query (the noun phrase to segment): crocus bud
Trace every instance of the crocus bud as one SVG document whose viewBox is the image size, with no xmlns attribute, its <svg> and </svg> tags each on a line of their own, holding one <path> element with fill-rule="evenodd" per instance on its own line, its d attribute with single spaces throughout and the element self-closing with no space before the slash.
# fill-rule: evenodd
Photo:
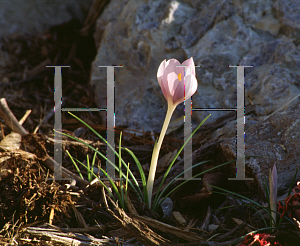
<svg viewBox="0 0 300 246">
<path fill-rule="evenodd" d="M 175 67 L 181 65 L 176 59 L 171 59 L 167 61 L 165 60 L 161 63 L 158 70 L 157 75 L 158 82 L 162 90 L 164 96 L 168 102 L 168 104 L 172 103 L 176 107 L 180 103 L 190 98 L 197 90 L 198 85 L 197 80 L 195 76 L 195 67 L 194 62 L 192 57 L 181 64 L 188 67 Z M 185 76 L 183 75 L 185 70 Z"/>
<path fill-rule="evenodd" d="M 269 179 L 270 197 L 270 209 L 276 211 L 277 211 L 277 174 L 276 165 L 274 164 L 272 172 L 271 171 L 270 169 L 269 174 Z M 275 212 L 271 212 L 272 216 L 273 220 L 274 218 L 274 223 L 276 223 L 276 214 Z M 275 224 L 274 225 L 275 227 Z"/>
</svg>

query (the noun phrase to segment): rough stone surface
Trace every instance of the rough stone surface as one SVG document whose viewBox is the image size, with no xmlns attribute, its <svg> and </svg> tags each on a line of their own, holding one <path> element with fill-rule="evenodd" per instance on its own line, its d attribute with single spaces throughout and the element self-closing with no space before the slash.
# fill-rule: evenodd
<svg viewBox="0 0 300 246">
<path fill-rule="evenodd" d="M 257 116 L 251 115 L 246 123 L 246 129 L 273 112 L 300 92 L 298 81 L 300 56 L 296 40 L 284 34 L 280 24 L 287 22 L 297 30 L 296 18 L 293 19 L 291 14 L 287 17 L 292 8 L 284 7 L 285 15 L 276 18 L 282 2 L 262 1 L 245 2 L 224 0 L 220 1 L 171 1 L 167 0 L 151 1 L 139 1 L 129 0 L 111 2 L 98 20 L 95 37 L 98 48 L 98 54 L 94 62 L 91 82 L 95 88 L 97 105 L 102 108 L 106 108 L 106 69 L 97 67 L 103 65 L 123 65 L 123 68 L 115 68 L 115 86 L 116 126 L 126 125 L 137 130 L 153 131 L 160 132 L 165 115 L 167 105 L 157 82 L 156 73 L 160 62 L 165 59 L 175 58 L 182 62 L 189 57 L 193 57 L 196 64 L 202 67 L 196 69 L 198 83 L 198 91 L 193 97 L 193 108 L 236 108 L 236 69 L 227 65 L 253 65 L 254 67 L 245 69 L 245 105 L 252 103 L 258 106 Z M 194 111 L 192 118 L 194 127 L 211 112 L 212 114 L 207 123 L 215 121 L 220 117 L 228 113 L 228 111 Z M 184 107 L 183 102 L 175 111 L 173 119 L 178 118 L 184 114 Z M 227 133 L 231 136 L 235 135 L 234 120 L 226 128 L 233 129 Z"/>
<path fill-rule="evenodd" d="M 278 189 L 287 191 L 294 176 L 297 166 L 299 169 L 300 163 L 299 159 L 300 151 L 299 145 L 300 139 L 300 103 L 298 103 L 281 112 L 277 112 L 266 120 L 259 123 L 245 134 L 245 156 L 265 156 L 268 158 L 246 158 L 245 161 L 246 167 L 250 168 L 251 172 L 246 170 L 246 177 L 254 177 L 256 182 L 258 181 L 261 193 L 263 193 L 262 184 L 266 175 L 268 174 L 269 170 L 275 164 L 278 171 Z M 221 143 L 220 146 L 225 158 L 231 160 L 236 158 L 236 140 L 233 136 L 231 139 Z M 300 176 L 298 173 L 298 179 Z"/>
<path fill-rule="evenodd" d="M 299 19 L 300 13 L 300 6 L 299 1 L 295 0 L 278 0 L 274 2 L 273 7 L 274 14 L 276 18 L 280 21 L 281 25 L 281 32 L 285 35 L 294 39 L 299 43 L 300 41 L 300 23 Z"/>
<path fill-rule="evenodd" d="M 246 144 L 246 155 L 259 155 L 263 152 L 278 158 L 278 173 L 288 170 L 284 180 L 288 180 L 296 165 L 300 165 L 291 157 L 293 151 L 282 152 L 280 145 L 297 147 L 292 138 L 273 138 L 269 140 L 268 134 L 276 135 L 279 130 L 270 123 L 269 130 L 273 133 L 266 133 L 266 124 L 289 114 L 288 107 L 299 103 L 299 97 L 287 105 L 287 103 L 300 94 L 300 55 L 299 26 L 300 6 L 297 0 L 255 0 L 251 1 L 231 0 L 214 1 L 210 0 L 154 0 L 144 1 L 130 0 L 125 1 L 117 0 L 109 3 L 97 22 L 95 39 L 99 50 L 92 67 L 91 82 L 95 89 L 96 101 L 100 108 L 106 108 L 106 69 L 97 66 L 114 65 L 123 65 L 124 67 L 115 69 L 115 126 L 127 125 L 129 129 L 160 132 L 168 106 L 158 84 L 156 74 L 160 63 L 165 59 L 175 58 L 181 62 L 190 57 L 194 58 L 195 64 L 202 67 L 195 69 L 198 82 L 198 89 L 192 99 L 193 108 L 236 108 L 237 87 L 236 70 L 228 65 L 252 65 L 254 68 L 245 68 L 245 104 L 255 107 L 245 118 Z M 233 144 L 236 133 L 236 118 L 231 120 L 215 130 L 208 140 L 213 142 L 220 138 Z M 193 111 L 192 122 L 194 128 L 211 112 L 211 116 L 204 125 L 215 124 L 223 116 L 227 115 L 230 111 Z M 261 182 L 260 175 L 265 175 L 272 162 L 253 172 Z M 173 115 L 173 120 L 185 115 L 183 102 L 177 108 Z M 282 132 L 297 133 L 282 120 L 278 125 Z M 299 108 L 289 121 L 297 127 L 299 115 Z M 226 155 L 235 153 L 235 146 L 222 148 Z M 252 127 L 249 131 L 253 134 L 260 133 L 256 137 L 257 143 L 251 142 L 250 134 L 246 131 Z M 262 164 L 253 159 L 245 163 L 250 167 Z M 278 110 L 280 111 L 266 121 L 262 120 Z M 283 164 L 284 160 L 291 166 L 285 168 Z M 106 116 L 102 114 L 104 122 Z"/>
<path fill-rule="evenodd" d="M 36 34 L 45 30 L 51 26 L 61 24 L 70 20 L 73 18 L 78 18 L 79 20 L 83 20 L 85 11 L 86 13 L 94 0 L 88 0 L 84 1 L 74 0 L 61 1 L 55 0 L 41 0 L 37 1 L 27 0 L 0 0 L 0 38 L 14 33 L 23 34 Z"/>
</svg>

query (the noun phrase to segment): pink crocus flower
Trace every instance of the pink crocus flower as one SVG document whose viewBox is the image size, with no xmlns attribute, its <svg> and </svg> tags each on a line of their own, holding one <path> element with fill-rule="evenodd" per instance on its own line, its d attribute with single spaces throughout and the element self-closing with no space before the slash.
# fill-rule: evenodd
<svg viewBox="0 0 300 246">
<path fill-rule="evenodd" d="M 157 144 L 155 144 L 152 156 L 147 185 L 148 201 L 149 206 L 151 209 L 151 203 L 152 193 L 155 175 L 159 153 L 165 134 L 173 113 L 177 105 L 186 100 L 190 98 L 197 90 L 197 81 L 195 75 L 195 67 L 194 62 L 192 57 L 182 63 L 182 64 L 189 67 L 176 67 L 181 65 L 176 59 L 164 60 L 160 65 L 158 70 L 157 75 L 158 82 L 162 90 L 163 94 L 166 99 L 168 103 L 168 108 L 166 116 Z"/>
<path fill-rule="evenodd" d="M 171 59 L 167 61 L 165 60 L 161 63 L 158 70 L 157 75 L 158 82 L 162 90 L 164 96 L 168 102 L 168 104 L 172 104 L 176 107 L 180 103 L 190 98 L 197 90 L 198 84 L 195 75 L 195 67 L 194 62 L 192 57 L 182 63 L 185 66 L 190 66 L 185 68 L 183 67 L 175 67 L 182 65 L 176 59 Z M 184 74 L 184 68 L 186 73 Z"/>
</svg>

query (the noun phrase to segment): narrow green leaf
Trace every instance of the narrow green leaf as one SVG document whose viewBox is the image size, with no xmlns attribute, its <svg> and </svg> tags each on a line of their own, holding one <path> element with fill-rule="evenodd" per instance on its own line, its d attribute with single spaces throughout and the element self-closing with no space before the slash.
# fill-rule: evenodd
<svg viewBox="0 0 300 246">
<path fill-rule="evenodd" d="M 108 161 L 118 172 L 119 170 L 119 168 L 108 159 L 99 151 L 90 145 L 83 141 L 77 138 L 61 132 L 54 129 L 54 131 L 70 138 L 83 144 L 87 146 L 91 149 L 98 153 L 101 157 Z M 137 194 L 139 197 L 141 201 L 142 199 L 142 194 L 140 190 L 137 182 L 131 171 L 129 169 L 129 173 L 133 179 L 138 190 L 136 190 L 136 189 L 129 178 L 129 181 L 128 181 L 130 185 Z M 123 160 L 122 161 L 122 162 L 127 169 L 127 166 Z M 119 157 L 118 153 L 117 156 L 118 157 Z M 123 176 L 125 177 L 124 173 Z"/>
<path fill-rule="evenodd" d="M 115 201 L 116 201 L 113 195 L 110 191 L 108 187 L 100 180 L 102 179 L 99 179 L 99 177 L 93 173 L 93 174 L 99 181 L 104 187 L 108 192 L 110 195 L 114 200 Z M 87 169 L 87 166 L 86 166 L 78 160 L 76 158 L 74 159 Z M 70 157 L 72 160 L 73 161 L 74 161 L 73 157 L 68 153 Z M 75 162 L 75 166 L 77 166 L 76 164 Z M 102 169 L 101 167 L 100 169 Z"/>
<path fill-rule="evenodd" d="M 210 186 L 216 189 L 218 189 L 231 194 L 238 197 L 248 201 L 254 204 L 258 207 L 259 207 L 265 211 L 269 216 L 269 218 L 272 218 L 271 213 L 270 211 L 258 203 L 250 199 L 249 198 L 234 192 L 218 187 L 208 184 Z"/>
<path fill-rule="evenodd" d="M 87 154 L 87 167 L 88 167 L 87 171 L 88 177 L 88 181 L 91 182 L 92 181 L 91 178 L 90 164 L 89 161 L 89 157 Z"/>
<path fill-rule="evenodd" d="M 198 166 L 206 163 L 211 161 L 212 160 L 208 160 L 196 164 L 189 168 L 185 170 L 172 179 L 166 186 L 158 196 L 156 194 L 156 198 L 153 203 L 153 209 L 155 210 L 160 203 L 170 194 L 171 194 L 171 192 L 163 198 L 163 200 L 160 199 L 167 190 L 176 180 L 178 178 L 182 175 L 187 171 Z M 182 185 L 183 185 L 183 183 L 190 181 L 193 177 L 192 178 L 186 181 L 185 181 L 172 190 L 172 192 L 173 192 Z M 207 171 L 209 171 L 208 169 Z"/>
<path fill-rule="evenodd" d="M 266 211 L 267 211 L 263 206 L 259 205 L 248 205 L 244 204 L 246 205 L 240 205 L 243 206 L 249 206 L 251 207 L 259 213 L 262 219 L 263 220 L 266 227 L 268 226 L 266 221 L 263 216 L 260 212 L 255 206 L 257 206 L 261 208 Z M 212 193 L 226 195 L 227 197 L 227 194 L 223 192 L 212 191 L 214 192 Z M 240 200 L 242 198 L 232 196 L 235 198 Z M 253 201 L 254 203 L 254 201 L 250 199 L 246 199 L 251 202 Z M 226 192 L 230 193 L 232 192 L 226 191 L 228 190 L 225 190 Z M 237 194 L 235 195 L 240 195 L 238 194 L 233 192 L 232 193 Z M 237 204 L 236 206 L 238 206 Z"/>
<path fill-rule="evenodd" d="M 122 175 L 123 175 L 122 172 L 121 157 L 121 146 L 122 130 L 120 133 L 119 148 L 119 179 L 120 191 L 122 199 L 123 202 L 124 200 L 124 194 L 123 190 Z M 126 204 L 123 205 L 126 206 Z"/>
<path fill-rule="evenodd" d="M 118 189 L 114 182 L 114 180 L 110 177 L 108 173 L 100 167 L 100 169 L 108 179 L 111 185 L 117 196 L 121 206 L 124 210 L 125 206 L 124 208 L 124 202 L 121 197 Z M 113 199 L 114 197 L 110 191 L 101 180 L 98 176 L 93 173 L 93 174 L 100 182 L 106 189 L 112 197 Z M 87 169 L 87 166 L 85 165 L 81 162 L 75 158 L 74 158 L 75 160 Z M 116 201 L 115 198 L 114 201 Z"/>
<path fill-rule="evenodd" d="M 153 203 L 155 204 L 156 203 L 158 199 L 158 195 L 163 184 L 169 172 L 176 160 L 179 155 L 184 148 L 187 143 L 192 137 L 195 133 L 205 122 L 211 115 L 210 113 L 197 127 L 192 133 L 182 146 L 178 152 L 169 166 L 162 180 L 157 192 Z"/>
<path fill-rule="evenodd" d="M 157 193 L 157 198 L 155 201 L 154 206 L 155 210 L 157 207 L 161 202 L 163 200 L 167 197 L 177 189 L 186 183 L 194 178 L 199 176 L 207 172 L 220 167 L 236 161 L 237 160 L 233 160 L 228 162 L 220 164 L 216 166 L 206 170 L 202 172 L 183 182 L 176 187 L 170 192 L 162 199 L 161 200 L 162 195 L 172 183 L 184 173 L 192 168 L 209 161 L 206 161 L 198 163 L 191 167 L 185 170 L 175 177 L 164 189 L 159 196 Z M 265 157 L 263 156 L 248 156 L 244 158 L 257 157 Z"/>
<path fill-rule="evenodd" d="M 70 112 L 67 112 L 71 115 L 87 127 L 98 137 L 106 143 L 113 152 L 114 150 L 115 155 L 118 157 L 119 157 L 118 153 L 114 149 L 101 135 L 86 123 L 78 117 Z M 112 166 L 114 166 L 117 171 L 118 171 L 118 168 L 100 152 L 88 144 L 80 140 L 69 135 L 55 130 L 57 132 L 61 134 L 69 137 L 75 140 L 84 144 L 95 151 L 103 158 L 109 162 Z M 138 195 L 140 200 L 142 200 L 142 193 L 140 189 L 137 181 L 131 171 L 129 169 L 129 173 L 136 186 L 138 189 L 137 191 L 130 180 L 128 181 L 131 186 L 137 194 Z M 127 167 L 127 166 L 123 159 L 121 159 L 123 164 L 126 169 Z"/>
<path fill-rule="evenodd" d="M 91 170 L 92 168 L 92 173 L 94 173 L 94 167 L 96 159 L 97 152 L 94 152 L 94 154 L 92 162 L 92 167 Z M 95 149 L 98 150 L 98 148 Z"/>
<path fill-rule="evenodd" d="M 142 181 L 143 189 L 143 193 L 144 201 L 147 205 L 148 203 L 148 199 L 147 184 L 145 175 L 142 167 L 139 161 L 132 151 L 127 148 L 123 148 L 122 146 L 122 149 L 126 150 L 131 156 L 134 160 L 137 165 L 138 169 L 139 170 Z"/>
<path fill-rule="evenodd" d="M 127 202 L 128 190 L 127 192 L 128 188 L 128 176 L 129 162 L 128 162 L 127 177 L 126 178 L 125 193 L 125 205 L 127 208 Z"/>
<path fill-rule="evenodd" d="M 72 162 L 79 174 L 82 179 L 84 180 L 83 176 L 82 176 L 81 172 L 73 158 L 70 154 L 68 150 L 66 150 L 66 151 L 70 158 Z"/>
</svg>

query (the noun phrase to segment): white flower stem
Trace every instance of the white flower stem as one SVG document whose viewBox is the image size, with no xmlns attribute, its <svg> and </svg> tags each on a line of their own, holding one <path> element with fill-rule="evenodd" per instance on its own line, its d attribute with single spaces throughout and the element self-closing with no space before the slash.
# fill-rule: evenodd
<svg viewBox="0 0 300 246">
<path fill-rule="evenodd" d="M 148 196 L 149 208 L 151 208 L 151 202 L 153 187 L 156 170 L 159 154 L 163 140 L 167 130 L 169 124 L 173 113 L 176 107 L 176 105 L 171 104 L 173 103 L 168 103 L 168 108 L 164 123 L 158 140 L 157 144 L 153 150 L 153 151 L 150 168 L 148 177 L 147 188 Z"/>
</svg>

